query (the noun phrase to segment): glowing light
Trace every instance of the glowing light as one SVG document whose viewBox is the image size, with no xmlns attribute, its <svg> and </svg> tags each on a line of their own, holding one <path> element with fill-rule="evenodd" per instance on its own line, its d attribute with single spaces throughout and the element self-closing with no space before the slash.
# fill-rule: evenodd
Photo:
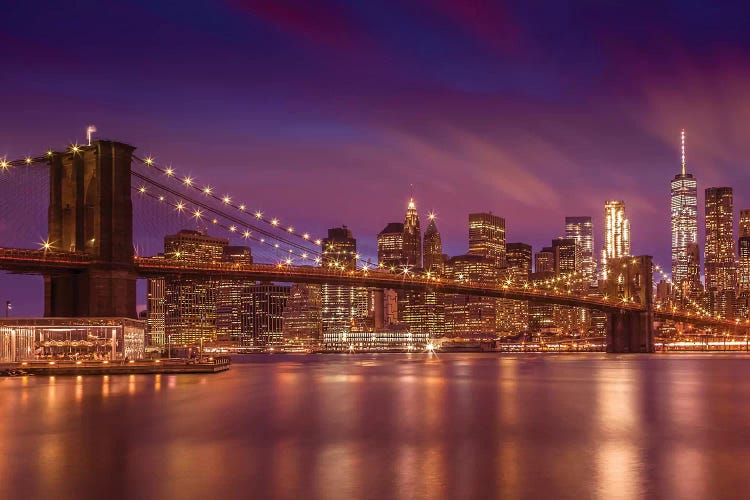
<svg viewBox="0 0 750 500">
<path fill-rule="evenodd" d="M 287 258 L 285 262 L 287 265 L 291 265 L 292 264 L 292 260 L 291 258 Z"/>
<path fill-rule="evenodd" d="M 26 157 L 25 160 L 25 162 L 27 165 L 32 163 L 32 158 L 30 157 Z"/>
<path fill-rule="evenodd" d="M 170 177 L 174 175 L 174 171 L 171 167 L 167 167 L 164 172 L 166 175 Z"/>
<path fill-rule="evenodd" d="M 245 238 L 249 238 L 251 234 L 252 233 L 248 230 L 245 230 L 243 233 L 243 237 Z"/>
<path fill-rule="evenodd" d="M 320 257 L 316 257 L 315 256 L 314 261 L 316 264 L 320 264 L 321 263 L 321 259 Z"/>
<path fill-rule="evenodd" d="M 212 221 L 213 224 L 218 224 L 218 219 L 214 218 Z"/>
<path fill-rule="evenodd" d="M 180 211 L 180 212 L 184 210 L 185 208 L 185 204 L 181 201 L 179 201 L 175 206 L 176 210 Z"/>
<path fill-rule="evenodd" d="M 197 219 L 203 218 L 202 217 L 202 213 L 199 209 L 195 209 L 193 212 L 193 216 Z"/>
<path fill-rule="evenodd" d="M 246 210 L 246 206 L 243 204 L 242 204 L 238 207 L 240 211 L 244 211 Z"/>
<path fill-rule="evenodd" d="M 40 243 L 41 250 L 42 249 L 46 251 L 52 249 L 53 245 L 53 243 L 48 239 L 47 239 Z"/>
<path fill-rule="evenodd" d="M 437 216 L 438 215 L 433 212 L 430 212 L 428 215 L 428 219 L 431 220 L 435 220 Z"/>
<path fill-rule="evenodd" d="M 54 152 L 52 150 L 48 150 L 46 154 L 48 156 L 53 156 Z"/>
<path fill-rule="evenodd" d="M 276 220 L 275 218 L 271 220 L 271 225 L 276 226 L 280 223 L 279 222 L 277 218 Z"/>
<path fill-rule="evenodd" d="M 149 156 L 144 159 L 144 163 L 149 166 L 152 166 L 154 163 L 154 159 L 150 156 Z"/>
<path fill-rule="evenodd" d="M 231 202 L 231 197 L 229 195 L 225 195 L 222 200 L 224 204 L 230 204 Z"/>
<path fill-rule="evenodd" d="M 278 249 L 279 248 L 279 244 L 277 242 L 275 245 L 274 243 L 274 247 Z"/>
<path fill-rule="evenodd" d="M 79 153 L 81 150 L 81 148 L 76 144 L 74 144 L 70 146 L 70 151 L 75 154 Z"/>
<path fill-rule="evenodd" d="M 261 211 L 256 211 L 255 214 L 254 214 L 257 219 L 262 219 L 262 217 L 263 215 Z"/>
<path fill-rule="evenodd" d="M 212 188 L 209 186 L 207 186 L 203 188 L 203 192 L 205 196 L 206 194 L 207 196 L 212 194 Z"/>
<path fill-rule="evenodd" d="M 229 231 L 231 232 L 235 232 L 237 231 L 237 227 L 233 225 L 229 227 Z"/>
<path fill-rule="evenodd" d="M 308 233 L 304 233 L 303 235 L 303 239 L 307 240 L 311 237 L 310 236 Z"/>
<path fill-rule="evenodd" d="M 162 202 L 166 199 L 165 198 L 163 195 L 160 195 L 158 198 L 159 201 Z"/>
<path fill-rule="evenodd" d="M 7 170 L 9 166 L 9 162 L 4 158 L 1 160 L 0 161 L 0 168 L 4 169 L 2 170 Z"/>
<path fill-rule="evenodd" d="M 301 255 L 303 259 L 307 259 L 308 258 L 308 254 L 306 253 L 302 253 L 302 255 Z"/>
<path fill-rule="evenodd" d="M 287 228 L 287 232 L 292 233 L 293 233 L 293 226 L 292 228 L 291 226 Z"/>
<path fill-rule="evenodd" d="M 141 186 L 140 188 L 139 186 L 139 193 L 144 194 L 142 193 L 146 193 L 146 188 L 145 186 Z"/>
<path fill-rule="evenodd" d="M 187 186 L 192 186 L 193 180 L 191 177 L 188 176 L 183 179 L 183 183 Z"/>
<path fill-rule="evenodd" d="M 318 246 L 319 246 L 323 243 L 322 242 L 320 239 L 316 239 L 314 243 Z"/>
</svg>

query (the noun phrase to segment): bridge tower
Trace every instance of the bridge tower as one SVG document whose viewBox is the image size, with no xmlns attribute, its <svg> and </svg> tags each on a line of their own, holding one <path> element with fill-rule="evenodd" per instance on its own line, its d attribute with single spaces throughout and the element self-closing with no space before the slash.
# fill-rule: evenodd
<svg viewBox="0 0 750 500">
<path fill-rule="evenodd" d="M 619 299 L 642 306 L 643 310 L 635 311 L 623 309 L 617 312 L 608 312 L 607 323 L 607 352 L 614 353 L 647 353 L 654 352 L 654 330 L 652 256 L 643 256 L 615 258 L 608 261 L 607 278 L 605 285 L 605 292 L 608 297 Z"/>
<path fill-rule="evenodd" d="M 111 141 L 95 141 L 89 146 L 81 146 L 72 151 L 52 153 L 50 164 L 50 198 L 48 220 L 49 240 L 55 249 L 87 253 L 92 259 L 92 263 L 87 270 L 45 277 L 45 317 L 136 317 L 136 301 L 131 190 L 131 155 L 135 148 L 123 143 Z"/>
</svg>

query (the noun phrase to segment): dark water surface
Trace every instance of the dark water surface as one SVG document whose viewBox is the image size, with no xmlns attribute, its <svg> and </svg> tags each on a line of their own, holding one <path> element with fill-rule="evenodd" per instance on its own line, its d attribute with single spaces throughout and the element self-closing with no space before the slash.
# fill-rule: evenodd
<svg viewBox="0 0 750 500">
<path fill-rule="evenodd" d="M 740 355 L 517 355 L 443 354 L 439 355 L 257 355 L 238 358 L 228 373 L 216 375 L 0 378 L 0 498 L 141 498 L 178 499 L 240 498 L 379 499 L 402 498 L 747 498 L 750 494 L 750 358 Z"/>
</svg>

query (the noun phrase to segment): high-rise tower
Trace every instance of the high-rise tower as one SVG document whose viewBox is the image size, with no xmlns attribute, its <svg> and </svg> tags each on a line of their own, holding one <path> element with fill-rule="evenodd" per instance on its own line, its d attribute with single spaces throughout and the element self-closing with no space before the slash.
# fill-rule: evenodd
<svg viewBox="0 0 750 500">
<path fill-rule="evenodd" d="M 411 198 L 408 205 L 404 221 L 403 236 L 403 256 L 405 261 L 405 265 L 418 268 L 422 268 L 422 242 L 419 218 L 413 197 Z"/>
<path fill-rule="evenodd" d="M 705 189 L 705 231 L 706 237 L 704 257 L 705 284 L 709 297 L 709 305 L 712 312 L 726 317 L 732 314 L 733 296 L 736 285 L 736 267 L 734 238 L 733 195 L 731 187 L 715 187 Z"/>
<path fill-rule="evenodd" d="M 442 273 L 444 266 L 442 250 L 441 236 L 436 226 L 434 214 L 430 214 L 428 226 L 424 234 L 424 243 L 423 247 L 424 255 L 424 269 L 436 273 Z"/>
<path fill-rule="evenodd" d="M 697 181 L 692 174 L 686 173 L 686 158 L 685 133 L 684 128 L 681 133 L 681 173 L 676 175 L 671 182 L 671 201 L 670 205 L 671 217 L 671 249 L 672 279 L 674 286 L 674 292 L 679 296 L 693 293 L 700 287 L 700 282 L 695 280 L 695 275 L 689 271 L 694 262 L 692 262 L 694 255 L 689 252 L 689 247 L 693 244 L 697 244 Z"/>
<path fill-rule="evenodd" d="M 594 258 L 594 247 L 592 218 L 589 216 L 582 216 L 578 217 L 565 217 L 565 238 L 573 239 L 580 248 L 580 256 L 581 260 L 580 265 L 581 270 L 585 275 L 589 282 L 594 283 L 596 280 L 596 262 Z"/>
<path fill-rule="evenodd" d="M 607 262 L 612 259 L 631 255 L 630 236 L 630 224 L 625 212 L 625 206 L 623 201 L 609 201 L 605 203 L 605 228 L 604 247 L 602 251 L 602 259 L 601 268 L 602 278 L 606 280 L 607 268 Z"/>
<path fill-rule="evenodd" d="M 505 266 L 506 250 L 506 227 L 504 218 L 490 213 L 470 213 L 469 218 L 469 255 L 479 255 L 490 260 L 497 269 L 499 269 Z"/>
</svg>

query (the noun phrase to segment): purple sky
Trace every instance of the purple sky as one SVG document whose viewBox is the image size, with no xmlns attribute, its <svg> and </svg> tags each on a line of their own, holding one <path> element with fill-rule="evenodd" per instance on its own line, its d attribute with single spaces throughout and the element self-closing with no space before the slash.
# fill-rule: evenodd
<svg viewBox="0 0 750 500">
<path fill-rule="evenodd" d="M 458 0 L 381 2 L 293 1 L 186 1 L 164 7 L 145 0 L 133 2 L 53 2 L 44 10 L 26 1 L 3 7 L 0 37 L 0 156 L 17 157 L 84 140 L 85 126 L 94 123 L 102 136 L 135 144 L 142 155 L 148 154 L 298 228 L 319 235 L 334 224 L 351 226 L 364 254 L 374 254 L 376 233 L 390 221 L 402 220 L 411 184 L 426 227 L 426 212 L 435 210 L 447 253 L 463 253 L 467 246 L 466 213 L 490 210 L 506 218 L 508 241 L 525 241 L 537 249 L 562 233 L 564 215 L 593 215 L 598 249 L 602 239 L 603 204 L 606 199 L 624 199 L 631 222 L 634 253 L 647 253 L 669 266 L 669 181 L 679 169 L 679 130 L 687 128 L 689 171 L 698 177 L 700 191 L 715 184 L 735 187 L 735 210 L 750 206 L 747 125 L 750 121 L 750 37 L 746 28 L 749 7 L 719 7 L 713 2 L 630 2 L 615 6 L 609 2 L 514 2 L 513 7 L 498 2 Z M 37 285 L 28 293 L 15 285 L 26 279 L 0 276 L 0 294 L 12 296 L 20 313 L 39 314 L 42 306 Z"/>
</svg>

